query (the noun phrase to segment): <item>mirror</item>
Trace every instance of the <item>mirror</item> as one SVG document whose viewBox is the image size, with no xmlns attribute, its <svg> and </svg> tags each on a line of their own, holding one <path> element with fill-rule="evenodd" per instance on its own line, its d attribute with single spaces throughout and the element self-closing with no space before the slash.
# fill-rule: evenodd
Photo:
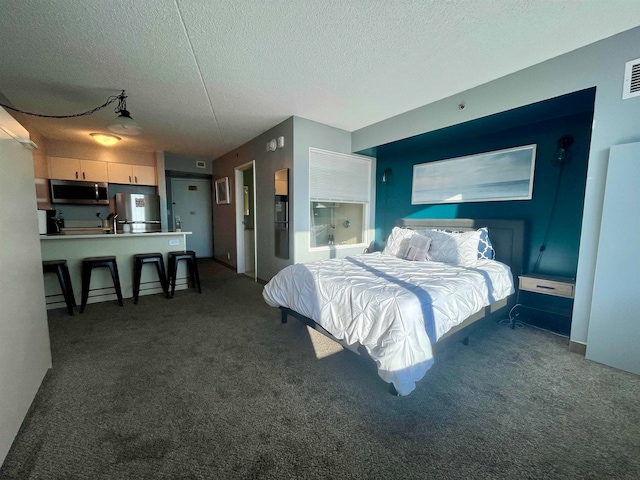
<svg viewBox="0 0 640 480">
<path fill-rule="evenodd" d="M 275 255 L 280 258 L 289 259 L 289 232 L 288 203 L 289 182 L 288 169 L 283 169 L 275 172 L 275 213 L 274 217 L 275 221 Z"/>
<path fill-rule="evenodd" d="M 250 207 L 249 209 L 250 204 L 249 191 L 249 186 L 245 185 L 244 187 L 243 185 L 244 208 L 244 215 L 247 216 L 250 214 Z"/>
</svg>

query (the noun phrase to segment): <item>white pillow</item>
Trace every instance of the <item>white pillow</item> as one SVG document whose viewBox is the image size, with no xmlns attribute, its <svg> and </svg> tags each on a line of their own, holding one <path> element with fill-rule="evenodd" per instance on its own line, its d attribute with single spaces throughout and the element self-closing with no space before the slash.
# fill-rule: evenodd
<svg viewBox="0 0 640 480">
<path fill-rule="evenodd" d="M 474 265 L 478 259 L 478 248 L 481 232 L 477 230 L 458 233 L 452 233 L 435 230 L 418 231 L 418 233 L 431 238 L 431 244 L 427 253 L 427 260 L 460 265 Z"/>
<path fill-rule="evenodd" d="M 389 255 L 398 256 L 403 245 L 403 241 L 410 238 L 417 233 L 414 230 L 394 227 L 388 238 L 384 249 L 382 253 Z"/>
</svg>

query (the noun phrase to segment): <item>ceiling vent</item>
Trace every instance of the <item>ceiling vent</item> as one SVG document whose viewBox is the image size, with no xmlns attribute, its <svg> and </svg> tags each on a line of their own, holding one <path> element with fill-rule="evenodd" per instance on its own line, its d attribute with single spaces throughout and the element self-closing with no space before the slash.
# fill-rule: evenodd
<svg viewBox="0 0 640 480">
<path fill-rule="evenodd" d="M 625 68 L 624 84 L 623 89 L 623 94 L 622 98 L 625 99 L 640 96 L 640 57 L 639 59 L 633 60 L 626 63 Z"/>
</svg>

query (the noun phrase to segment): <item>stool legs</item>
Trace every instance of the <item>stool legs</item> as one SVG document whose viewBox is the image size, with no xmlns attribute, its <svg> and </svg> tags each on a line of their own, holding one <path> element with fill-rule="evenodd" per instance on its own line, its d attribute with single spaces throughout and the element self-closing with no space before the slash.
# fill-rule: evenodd
<svg viewBox="0 0 640 480">
<path fill-rule="evenodd" d="M 55 273 L 57 277 L 69 314 L 73 316 L 74 314 L 74 308 L 76 305 L 72 284 L 66 260 L 52 260 L 43 262 L 43 274 L 50 273 Z"/>
<path fill-rule="evenodd" d="M 200 282 L 198 269 L 197 264 L 195 257 L 188 259 L 189 273 L 193 286 L 198 288 L 198 293 L 202 293 Z"/>
<path fill-rule="evenodd" d="M 189 275 L 188 286 L 190 281 L 191 285 L 198 288 L 199 293 L 202 293 L 195 252 L 191 251 L 187 251 L 183 254 L 179 253 L 176 254 L 170 253 L 169 260 L 169 271 L 171 290 L 171 297 L 175 296 L 175 286 L 177 275 L 178 265 L 180 260 L 187 260 L 188 277 Z"/>
<path fill-rule="evenodd" d="M 169 286 L 164 265 L 164 261 L 161 254 L 140 254 L 135 256 L 134 257 L 134 304 L 138 303 L 141 281 L 142 269 L 145 264 L 154 263 L 156 268 L 163 292 L 167 298 L 170 298 L 169 290 Z"/>
<path fill-rule="evenodd" d="M 106 267 L 109 268 L 119 305 L 123 307 L 123 300 L 117 264 L 114 257 L 93 257 L 95 258 L 84 259 L 82 266 L 82 297 L 80 309 L 80 313 L 83 313 L 89 297 L 91 274 L 94 268 Z"/>
<path fill-rule="evenodd" d="M 90 281 L 92 268 L 89 266 L 83 263 L 81 277 L 82 275 L 82 296 L 81 300 L 80 313 L 83 313 L 88 300 L 89 291 L 90 285 Z"/>
<path fill-rule="evenodd" d="M 170 264 L 169 268 L 171 280 L 171 297 L 174 297 L 175 293 L 175 286 L 177 274 L 177 269 L 178 263 L 175 258 L 171 257 L 170 260 Z"/>
<path fill-rule="evenodd" d="M 156 262 L 156 266 L 160 280 L 163 291 L 165 294 L 166 298 L 170 298 L 169 292 L 169 288 L 165 269 L 164 265 L 164 261 L 160 260 L 162 261 Z"/>
<path fill-rule="evenodd" d="M 73 307 L 77 306 L 76 305 L 75 298 L 73 293 L 73 289 L 69 272 L 68 268 L 66 267 L 60 267 L 59 270 L 58 276 L 65 300 L 69 314 L 73 316 L 74 314 Z"/>
<path fill-rule="evenodd" d="M 133 290 L 134 298 L 134 304 L 137 304 L 138 302 L 140 288 L 141 276 L 141 272 L 143 263 L 139 261 L 134 261 L 134 286 Z"/>
<path fill-rule="evenodd" d="M 120 306 L 123 306 L 123 299 L 121 291 L 121 287 L 119 279 L 118 268 L 116 262 L 108 265 L 113 280 L 116 291 L 117 298 Z"/>
</svg>

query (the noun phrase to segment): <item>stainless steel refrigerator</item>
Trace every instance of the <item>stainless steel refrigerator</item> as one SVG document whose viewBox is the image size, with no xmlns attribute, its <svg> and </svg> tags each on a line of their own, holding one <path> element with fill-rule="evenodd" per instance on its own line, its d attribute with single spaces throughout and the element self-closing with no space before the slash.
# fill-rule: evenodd
<svg viewBox="0 0 640 480">
<path fill-rule="evenodd" d="M 160 197 L 155 195 L 116 193 L 115 197 L 117 218 L 117 233 L 145 233 L 161 231 L 160 201 Z"/>
</svg>

